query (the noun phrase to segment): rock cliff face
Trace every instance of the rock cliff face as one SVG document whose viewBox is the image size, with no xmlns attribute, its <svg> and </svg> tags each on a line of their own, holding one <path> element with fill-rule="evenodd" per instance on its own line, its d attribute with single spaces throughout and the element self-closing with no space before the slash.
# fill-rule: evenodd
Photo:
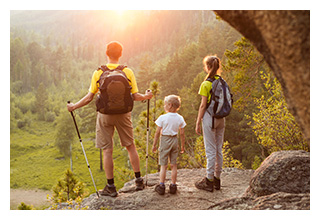
<svg viewBox="0 0 320 220">
<path fill-rule="evenodd" d="M 168 193 L 168 183 L 165 196 L 160 196 L 154 190 L 154 186 L 159 182 L 159 173 L 148 175 L 148 187 L 141 191 L 136 192 L 133 180 L 125 184 L 123 188 L 118 191 L 119 193 L 118 197 L 114 198 L 102 196 L 98 199 L 95 193 L 85 199 L 82 204 L 82 208 L 86 206 L 90 209 L 96 210 L 105 208 L 115 210 L 181 210 L 236 209 L 240 210 L 265 209 L 283 210 L 288 209 L 293 210 L 310 209 L 310 158 L 309 153 L 302 151 L 282 151 L 271 154 L 256 171 L 250 170 L 242 170 L 234 168 L 225 168 L 221 176 L 222 185 L 220 190 L 215 190 L 213 193 L 197 189 L 194 185 L 194 182 L 202 178 L 206 175 L 205 169 L 184 169 L 178 170 L 178 189 L 177 194 L 173 195 Z M 167 177 L 170 177 L 170 171 L 167 171 Z M 166 182 L 170 182 L 169 178 Z"/>
<path fill-rule="evenodd" d="M 264 57 L 272 70 L 281 84 L 290 110 L 300 125 L 306 138 L 309 139 L 310 133 L 310 11 L 285 10 L 271 11 L 259 11 L 261 10 L 247 11 L 238 10 L 236 11 L 229 10 L 227 11 L 215 11 L 218 15 L 236 29 L 244 36 L 251 41 Z"/>
</svg>

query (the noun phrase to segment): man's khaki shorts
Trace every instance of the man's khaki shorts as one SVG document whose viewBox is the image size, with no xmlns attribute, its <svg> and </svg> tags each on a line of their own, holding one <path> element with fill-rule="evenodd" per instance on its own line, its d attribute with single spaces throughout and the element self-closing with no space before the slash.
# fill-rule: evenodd
<svg viewBox="0 0 320 220">
<path fill-rule="evenodd" d="M 170 161 L 170 164 L 177 164 L 177 159 L 179 152 L 178 140 L 177 136 L 167 136 L 163 135 L 160 140 L 159 159 L 159 165 L 160 165 L 164 166 L 168 164 L 168 157 Z"/>
<path fill-rule="evenodd" d="M 96 133 L 96 147 L 101 149 L 112 148 L 113 146 L 113 142 L 114 128 L 116 128 L 119 136 L 121 145 L 125 147 L 132 145 L 134 143 L 133 132 L 133 128 L 131 118 L 131 112 L 129 112 L 124 114 L 120 114 L 108 115 L 97 112 Z"/>
</svg>

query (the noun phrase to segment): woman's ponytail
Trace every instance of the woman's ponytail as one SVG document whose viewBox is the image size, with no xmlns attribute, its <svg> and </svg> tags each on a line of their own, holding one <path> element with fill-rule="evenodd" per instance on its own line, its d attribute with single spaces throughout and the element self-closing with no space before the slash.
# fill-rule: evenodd
<svg viewBox="0 0 320 220">
<path fill-rule="evenodd" d="M 214 78 L 215 74 L 216 76 L 220 67 L 220 59 L 216 56 L 206 56 L 203 60 L 204 67 L 206 71 L 208 74 L 206 78 Z"/>
</svg>

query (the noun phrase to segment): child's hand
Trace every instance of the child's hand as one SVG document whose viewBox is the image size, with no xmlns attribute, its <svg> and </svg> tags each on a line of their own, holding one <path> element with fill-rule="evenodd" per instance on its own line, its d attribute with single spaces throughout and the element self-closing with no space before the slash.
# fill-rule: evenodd
<svg viewBox="0 0 320 220">
<path fill-rule="evenodd" d="M 157 146 L 155 144 L 152 149 L 153 153 L 156 153 L 157 149 Z"/>
<path fill-rule="evenodd" d="M 184 147 L 182 145 L 181 150 L 181 152 L 179 153 L 183 154 L 184 152 Z"/>
</svg>

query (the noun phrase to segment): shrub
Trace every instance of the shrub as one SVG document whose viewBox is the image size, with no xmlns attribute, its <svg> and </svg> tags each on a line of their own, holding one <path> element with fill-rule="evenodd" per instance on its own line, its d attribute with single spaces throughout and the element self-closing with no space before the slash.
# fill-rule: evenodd
<svg viewBox="0 0 320 220">
<path fill-rule="evenodd" d="M 262 162 L 260 157 L 259 156 L 255 156 L 254 159 L 253 163 L 252 164 L 252 169 L 254 170 L 258 169 Z"/>
<path fill-rule="evenodd" d="M 35 210 L 33 206 L 31 205 L 32 206 L 28 205 L 24 204 L 26 203 L 20 202 L 22 203 L 18 206 L 18 210 Z"/>
<path fill-rule="evenodd" d="M 45 121 L 50 122 L 54 122 L 56 117 L 55 113 L 53 112 L 47 112 L 45 115 Z"/>
</svg>

